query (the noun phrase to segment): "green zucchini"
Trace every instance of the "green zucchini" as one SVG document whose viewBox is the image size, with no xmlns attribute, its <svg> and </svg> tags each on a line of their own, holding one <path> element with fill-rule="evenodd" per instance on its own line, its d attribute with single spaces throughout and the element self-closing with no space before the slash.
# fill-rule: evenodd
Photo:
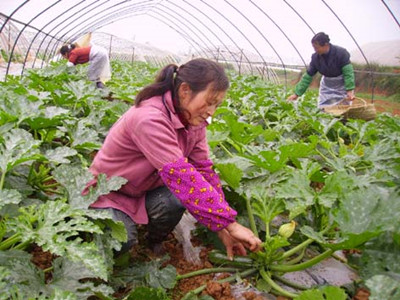
<svg viewBox="0 0 400 300">
<path fill-rule="evenodd" d="M 255 261 L 249 257 L 243 256 L 235 256 L 234 255 L 233 260 L 230 260 L 226 254 L 216 250 L 214 250 L 209 252 L 209 260 L 214 264 L 229 266 L 246 268 L 251 267 L 255 265 Z"/>
</svg>

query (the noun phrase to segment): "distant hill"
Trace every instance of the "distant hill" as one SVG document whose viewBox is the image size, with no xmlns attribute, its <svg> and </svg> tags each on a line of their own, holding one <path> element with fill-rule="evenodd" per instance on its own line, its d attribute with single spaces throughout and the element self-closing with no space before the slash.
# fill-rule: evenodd
<svg viewBox="0 0 400 300">
<path fill-rule="evenodd" d="M 390 41 L 374 42 L 362 45 L 360 45 L 366 57 L 370 63 L 378 63 L 379 65 L 390 66 L 400 66 L 400 40 L 392 40 Z M 359 49 L 355 49 L 350 51 L 351 57 L 352 62 L 361 64 L 365 64 L 366 62 Z"/>
</svg>

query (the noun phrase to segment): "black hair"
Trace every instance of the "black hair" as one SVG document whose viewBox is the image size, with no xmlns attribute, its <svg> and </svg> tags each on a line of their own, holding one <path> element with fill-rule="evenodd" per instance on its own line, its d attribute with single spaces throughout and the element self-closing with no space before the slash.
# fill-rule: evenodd
<svg viewBox="0 0 400 300">
<path fill-rule="evenodd" d="M 135 104 L 137 107 L 141 102 L 154 96 L 158 96 L 162 95 L 168 91 L 172 91 L 172 95 L 175 105 L 179 105 L 178 93 L 178 89 L 183 82 L 187 83 L 194 95 L 195 95 L 202 91 L 206 90 L 210 83 L 212 84 L 212 88 L 214 92 L 226 91 L 229 87 L 229 80 L 226 75 L 223 67 L 219 63 L 203 58 L 198 58 L 189 61 L 179 67 L 174 64 L 169 64 L 160 71 L 154 82 L 141 90 L 136 97 Z M 175 107 L 179 110 L 179 107 Z"/>
<path fill-rule="evenodd" d="M 67 54 L 68 53 L 72 50 L 76 48 L 76 45 L 74 44 L 69 44 L 67 45 L 63 45 L 60 50 L 60 54 L 63 55 Z"/>
<path fill-rule="evenodd" d="M 313 44 L 317 43 L 318 45 L 323 46 L 329 43 L 330 41 L 330 39 L 328 35 L 323 32 L 319 32 L 312 38 L 311 43 Z"/>
</svg>

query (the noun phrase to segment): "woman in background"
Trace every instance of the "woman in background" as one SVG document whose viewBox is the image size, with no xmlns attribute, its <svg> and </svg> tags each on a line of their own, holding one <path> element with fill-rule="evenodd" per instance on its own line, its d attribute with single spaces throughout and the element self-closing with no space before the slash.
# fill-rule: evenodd
<svg viewBox="0 0 400 300">
<path fill-rule="evenodd" d="M 306 72 L 299 83 L 295 86 L 295 93 L 288 98 L 288 100 L 297 100 L 297 98 L 305 93 L 311 83 L 313 76 L 318 72 L 323 75 L 320 82 L 318 107 L 322 108 L 325 106 L 335 105 L 345 99 L 346 101 L 355 99 L 354 89 L 355 87 L 355 79 L 353 67 L 350 61 L 350 55 L 348 51 L 341 47 L 331 44 L 329 36 L 321 31 L 312 38 L 311 42 L 315 52 L 312 56 L 311 61 Z"/>
<path fill-rule="evenodd" d="M 108 55 L 107 50 L 101 47 L 96 45 L 92 45 L 85 47 L 79 47 L 75 44 L 61 46 L 60 53 L 64 58 L 68 59 L 67 65 L 70 66 L 81 64 L 89 63 L 88 70 L 88 79 L 96 83 L 96 88 L 104 88 L 104 83 L 111 78 L 111 69 Z"/>
</svg>

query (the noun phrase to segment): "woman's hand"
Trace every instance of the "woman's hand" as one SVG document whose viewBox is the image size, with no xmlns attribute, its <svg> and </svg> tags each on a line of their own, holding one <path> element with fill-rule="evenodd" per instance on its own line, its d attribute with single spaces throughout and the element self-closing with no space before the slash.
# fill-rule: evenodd
<svg viewBox="0 0 400 300">
<path fill-rule="evenodd" d="M 346 92 L 347 94 L 347 99 L 354 100 L 355 96 L 354 90 L 350 90 Z"/>
<path fill-rule="evenodd" d="M 291 95 L 290 98 L 289 96 L 287 100 L 293 101 L 297 100 L 299 96 L 295 94 Z"/>
<path fill-rule="evenodd" d="M 227 255 L 229 258 L 233 258 L 234 254 L 241 255 L 246 255 L 246 248 L 254 252 L 261 250 L 261 240 L 255 236 L 253 232 L 249 229 L 243 226 L 236 222 L 230 224 L 224 229 L 218 232 L 218 236 L 222 242 L 225 246 L 227 251 Z"/>
</svg>

